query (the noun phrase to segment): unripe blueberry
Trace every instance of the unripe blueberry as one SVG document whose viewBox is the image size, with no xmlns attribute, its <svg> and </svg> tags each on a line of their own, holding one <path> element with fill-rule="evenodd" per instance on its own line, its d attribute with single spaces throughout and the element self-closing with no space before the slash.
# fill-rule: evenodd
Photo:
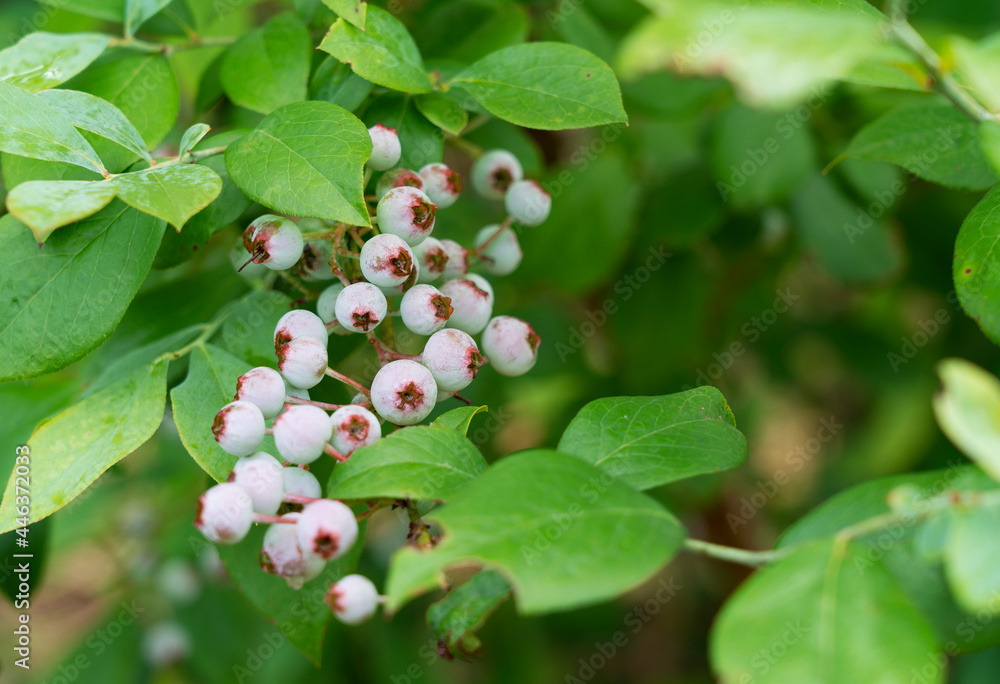
<svg viewBox="0 0 1000 684">
<path fill-rule="evenodd" d="M 419 170 L 419 175 L 423 182 L 423 192 L 441 209 L 451 207 L 458 198 L 462 190 L 461 175 L 443 163 L 432 163 L 424 166 Z"/>
<path fill-rule="evenodd" d="M 242 540 L 249 531 L 253 521 L 253 506 L 251 497 L 243 488 L 234 483 L 222 483 L 213 486 L 200 497 L 194 525 L 208 540 L 221 544 L 235 544 Z"/>
<path fill-rule="evenodd" d="M 348 286 L 339 294 L 335 307 L 336 318 L 339 324 L 348 330 L 356 332 L 369 332 L 379 325 L 385 318 L 388 308 L 386 297 L 376 286 L 366 282 L 359 282 Z"/>
<path fill-rule="evenodd" d="M 254 512 L 266 515 L 274 515 L 281 505 L 284 491 L 282 473 L 284 467 L 271 455 L 261 450 L 251 455 L 238 459 L 228 477 L 228 482 L 234 483 L 240 486 L 250 495 Z"/>
<path fill-rule="evenodd" d="M 158 622 L 147 629 L 143 635 L 142 644 L 142 653 L 147 663 L 155 669 L 163 669 L 187 659 L 191 650 L 191 641 L 187 631 L 177 623 L 171 622 Z"/>
<path fill-rule="evenodd" d="M 379 287 L 395 287 L 403 284 L 414 275 L 414 258 L 412 250 L 403 239 L 395 235 L 383 233 L 372 237 L 365 242 L 360 253 L 360 266 L 362 274 L 367 281 Z"/>
<path fill-rule="evenodd" d="M 492 314 L 493 304 L 493 296 L 492 289 L 484 279 L 475 274 L 469 274 L 465 278 L 452 280 L 443 284 L 440 289 L 443 294 L 450 298 L 454 310 L 447 324 L 447 328 L 456 328 L 472 335 L 478 334 L 484 329 Z"/>
<path fill-rule="evenodd" d="M 325 561 L 303 549 L 298 540 L 298 528 L 301 514 L 297 512 L 290 512 L 281 517 L 294 520 L 296 524 L 280 523 L 272 524 L 265 534 L 260 555 L 260 566 L 266 572 L 283 577 L 291 588 L 300 589 L 305 582 L 321 574 L 325 566 Z"/>
<path fill-rule="evenodd" d="M 273 435 L 277 449 L 284 459 L 294 464 L 305 464 L 313 462 L 324 453 L 324 447 L 331 438 L 331 426 L 329 416 L 320 408 L 310 405 L 289 405 L 286 409 L 274 422 Z"/>
<path fill-rule="evenodd" d="M 489 244 L 482 250 L 481 255 L 483 269 L 492 275 L 503 276 L 510 274 L 518 267 L 522 259 L 523 253 L 513 229 L 507 228 L 491 239 L 499 227 L 498 223 L 483 228 L 476 234 L 475 243 L 477 247 L 485 243 L 489 240 Z"/>
<path fill-rule="evenodd" d="M 401 155 L 401 145 L 396 130 L 378 123 L 369 129 L 373 150 L 367 164 L 372 170 L 383 171 L 397 165 Z"/>
<path fill-rule="evenodd" d="M 255 367 L 237 379 L 237 389 L 234 401 L 247 401 L 256 405 L 260 410 L 265 419 L 271 419 L 277 416 L 285 402 L 286 392 L 286 387 L 284 379 L 276 370 L 266 367 Z"/>
<path fill-rule="evenodd" d="M 239 457 L 246 456 L 257 450 L 263 440 L 265 427 L 264 417 L 259 407 L 248 401 L 235 401 L 228 404 L 218 412 L 213 422 L 212 431 L 217 442 L 227 453 Z"/>
<path fill-rule="evenodd" d="M 284 467 L 282 471 L 284 493 L 294 495 L 313 498 L 319 498 L 322 494 L 321 486 L 317 478 L 310 472 L 302 468 L 294 467 Z"/>
<path fill-rule="evenodd" d="M 436 206 L 423 191 L 408 186 L 391 189 L 379 201 L 376 208 L 378 227 L 383 234 L 388 233 L 400 237 L 410 245 L 417 245 L 431 234 L 434 226 Z"/>
<path fill-rule="evenodd" d="M 279 320 L 275 328 L 274 339 L 276 353 L 285 343 L 301 337 L 311 337 L 320 341 L 325 347 L 328 342 L 328 333 L 324 321 L 317 315 L 307 310 L 301 309 L 294 309 L 284 314 Z"/>
<path fill-rule="evenodd" d="M 458 243 L 452 240 L 444 239 L 440 241 L 447 257 L 444 270 L 441 275 L 446 280 L 465 276 L 468 272 L 468 250 Z"/>
<path fill-rule="evenodd" d="M 445 272 L 449 257 L 441 241 L 433 237 L 429 237 L 412 248 L 415 261 L 418 265 L 417 283 L 428 283 L 436 280 Z"/>
<path fill-rule="evenodd" d="M 425 345 L 422 355 L 422 362 L 431 372 L 440 392 L 458 392 L 470 384 L 484 363 L 484 359 L 472 337 L 467 333 L 454 329 L 446 329 L 433 334 Z"/>
<path fill-rule="evenodd" d="M 413 332 L 420 335 L 429 335 L 444 327 L 453 311 L 450 300 L 436 288 L 430 285 L 423 284 L 412 287 L 403 297 L 400 304 L 400 313 L 404 325 Z"/>
<path fill-rule="evenodd" d="M 301 257 L 291 269 L 294 274 L 306 281 L 313 282 L 327 281 L 333 279 L 334 275 L 330 263 L 333 247 L 331 241 L 326 239 L 311 239 L 305 241 Z"/>
<path fill-rule="evenodd" d="M 500 373 L 507 376 L 517 376 L 525 374 L 535 365 L 540 338 L 528 323 L 510 316 L 497 316 L 490 321 L 482 337 L 483 351 L 493 367 Z"/>
<path fill-rule="evenodd" d="M 520 163 L 516 157 L 508 151 L 500 149 L 496 149 L 484 153 L 472 166 L 472 184 L 477 193 L 486 199 L 497 200 L 503 199 L 505 194 L 510 186 L 523 178 L 523 170 Z"/>
<path fill-rule="evenodd" d="M 376 201 L 381 200 L 384 195 L 394 188 L 407 186 L 422 190 L 423 188 L 423 181 L 417 173 L 409 169 L 400 168 L 388 170 L 379 180 L 376 185 Z"/>
<path fill-rule="evenodd" d="M 244 246 L 254 263 L 261 264 L 272 270 L 281 270 L 290 268 L 298 261 L 302 254 L 304 244 L 301 232 L 295 223 L 288 219 L 273 215 L 263 215 L 255 220 L 244 232 L 243 237 Z"/>
<path fill-rule="evenodd" d="M 303 388 L 297 388 L 286 383 L 286 396 L 293 397 L 309 401 L 311 398 L 308 390 Z"/>
<path fill-rule="evenodd" d="M 359 448 L 373 444 L 381 438 L 381 427 L 376 416 L 363 407 L 354 405 L 342 406 L 331 415 L 332 431 L 332 444 L 335 449 L 344 455 L 348 455 Z"/>
<path fill-rule="evenodd" d="M 325 374 L 328 360 L 326 345 L 318 339 L 311 337 L 298 337 L 283 345 L 277 350 L 278 364 L 278 369 L 289 384 L 295 387 L 307 389 L 312 388 L 320 382 Z"/>
<path fill-rule="evenodd" d="M 412 425 L 418 423 L 428 416 L 436 404 L 437 387 L 431 372 L 424 366 L 412 360 L 394 360 L 382 367 L 374 377 L 371 388 L 371 400 L 377 413 L 391 423 L 398 425 Z"/>
<path fill-rule="evenodd" d="M 366 577 L 356 574 L 346 576 L 331 586 L 326 596 L 326 600 L 332 611 L 339 621 L 348 625 L 357 625 L 371 618 L 375 612 L 379 602 L 378 592 L 374 584 Z"/>
<path fill-rule="evenodd" d="M 194 565 L 186 559 L 177 557 L 166 560 L 157 571 L 156 584 L 159 593 L 171 601 L 180 604 L 190 604 L 197 598 L 201 590 L 201 581 Z"/>
<path fill-rule="evenodd" d="M 324 289 L 320 294 L 317 300 L 316 307 L 317 314 L 324 323 L 332 323 L 336 321 L 335 305 L 338 297 L 345 287 L 342 283 L 336 282 Z"/>
<path fill-rule="evenodd" d="M 229 259 L 231 264 L 241 277 L 249 280 L 262 277 L 270 271 L 265 265 L 252 262 L 247 262 L 248 254 L 243 244 L 242 240 L 237 240 L 233 245 L 229 252 Z"/>
<path fill-rule="evenodd" d="M 324 499 L 305 505 L 296 526 L 299 544 L 304 550 L 328 561 L 338 558 L 349 551 L 357 539 L 359 530 L 356 518 L 350 508 L 340 501 Z"/>
<path fill-rule="evenodd" d="M 551 196 L 535 180 L 521 180 L 512 184 L 505 195 L 505 207 L 507 211 L 517 222 L 529 226 L 536 226 L 542 223 L 548 218 L 551 208 Z"/>
</svg>

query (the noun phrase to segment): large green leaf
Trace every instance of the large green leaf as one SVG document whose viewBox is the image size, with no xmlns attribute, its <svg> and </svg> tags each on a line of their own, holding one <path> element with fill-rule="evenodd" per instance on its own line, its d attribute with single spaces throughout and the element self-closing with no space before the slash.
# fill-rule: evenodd
<svg viewBox="0 0 1000 684">
<path fill-rule="evenodd" d="M 44 91 L 38 95 L 61 114 L 67 120 L 75 126 L 118 144 L 135 153 L 136 157 L 151 162 L 152 158 L 146 148 L 146 144 L 137 129 L 120 110 L 108 101 L 91 94 L 79 91 L 54 89 Z"/>
<path fill-rule="evenodd" d="M 80 72 L 104 51 L 108 43 L 109 36 L 92 33 L 81 33 L 61 34 L 36 31 L 26 35 L 14 45 L 0 52 L 0 80 L 19 87 L 30 92 L 35 92 L 56 86 Z"/>
<path fill-rule="evenodd" d="M 324 4 L 349 23 L 364 31 L 366 22 L 367 4 L 364 0 L 322 0 Z"/>
<path fill-rule="evenodd" d="M 223 407 L 234 399 L 237 378 L 251 368 L 251 366 L 212 344 L 197 345 L 191 352 L 188 374 L 184 382 L 172 389 L 170 395 L 174 420 L 182 442 L 196 462 L 212 477 L 219 482 L 225 481 L 237 459 L 223 450 L 216 441 L 212 432 L 214 417 Z"/>
<path fill-rule="evenodd" d="M 55 110 L 38 97 L 0 80 L 0 121 L 4 122 L 0 130 L 0 150 L 13 154 L 36 159 L 69 163 L 95 171 L 103 175 L 107 173 L 96 152 L 77 130 Z"/>
<path fill-rule="evenodd" d="M 454 135 L 459 135 L 468 122 L 468 114 L 453 100 L 437 94 L 428 94 L 415 97 L 415 103 L 417 108 L 429 121 L 443 130 Z"/>
<path fill-rule="evenodd" d="M 860 64 L 879 54 L 884 45 L 879 18 L 851 3 L 762 2 L 736 3 L 663 0 L 661 15 L 643 20 L 624 41 L 618 55 L 618 69 L 624 79 L 633 79 L 645 74 L 668 69 L 681 73 L 707 76 L 724 75 L 731 81 L 744 101 L 755 106 L 788 107 L 820 92 L 830 81 L 846 77 Z"/>
<path fill-rule="evenodd" d="M 362 187 L 364 165 L 371 154 L 371 140 L 366 127 L 354 116 L 342 108 L 326 102 L 305 102 L 283 106 L 264 118 L 255 130 L 230 146 L 226 152 L 226 163 L 231 178 L 249 197 L 276 211 L 296 216 L 320 218 L 364 226 L 370 225 Z"/>
<path fill-rule="evenodd" d="M 982 506 L 972 505 L 958 508 L 950 517 L 944 559 L 948 581 L 957 602 L 967 613 L 978 614 L 982 611 L 994 614 L 1000 613 L 1000 564 L 996 563 L 1000 551 L 1000 541 L 997 537 L 997 531 L 1000 527 L 1000 507 L 993 504 Z"/>
<path fill-rule="evenodd" d="M 578 47 L 560 43 L 528 43 L 504 48 L 484 57 L 450 81 L 450 85 L 463 88 L 494 115 L 524 127 L 548 130 L 580 128 L 628 121 L 617 80 L 611 68 L 596 56 Z"/>
<path fill-rule="evenodd" d="M 1000 482 L 1000 381 L 994 376 L 975 365 L 961 359 L 946 359 L 939 364 L 938 369 L 944 387 L 934 398 L 934 408 L 938 423 L 954 444 L 996 481 Z"/>
<path fill-rule="evenodd" d="M 135 210 L 118 201 L 114 201 L 101 211 L 75 224 L 71 229 L 57 231 L 40 250 L 29 230 L 9 215 L 0 219 L 0 249 L 8 264 L 0 272 L 0 380 L 30 377 L 58 370 L 93 350 L 111 334 L 145 278 L 164 230 L 163 222 Z"/>
<path fill-rule="evenodd" d="M 995 305 L 1000 291 L 1000 191 L 1000 186 L 992 189 L 975 207 L 966 218 L 959 231 L 955 243 L 953 265 L 953 277 L 959 301 L 966 313 L 975 320 L 986 335 L 995 343 L 1000 344 L 1000 312 Z"/>
<path fill-rule="evenodd" d="M 350 552 L 335 561 L 328 563 L 322 574 L 307 583 L 299 590 L 290 589 L 283 578 L 265 572 L 260 568 L 259 558 L 266 529 L 266 525 L 256 525 L 240 544 L 217 547 L 229 576 L 256 609 L 277 627 L 285 638 L 319 666 L 326 627 L 333 615 L 324 598 L 329 586 L 356 568 L 362 547 L 363 533 Z"/>
<path fill-rule="evenodd" d="M 28 441 L 31 461 L 29 490 L 31 499 L 30 522 L 42 519 L 69 503 L 106 470 L 147 441 L 161 423 L 165 404 L 167 362 L 164 360 L 138 369 L 99 392 L 68 408 L 40 426 Z M 5 532 L 15 527 L 16 470 L 8 483 L 0 509 L 0 532 Z"/>
<path fill-rule="evenodd" d="M 327 101 L 342 107 L 350 111 L 355 111 L 365 100 L 374 88 L 374 84 L 353 73 L 350 67 L 330 56 L 325 59 L 317 69 L 310 83 L 310 99 Z"/>
<path fill-rule="evenodd" d="M 172 0 L 125 0 L 124 14 L 123 21 L 126 36 L 132 36 L 144 22 L 151 18 L 161 10 L 172 2 Z"/>
<path fill-rule="evenodd" d="M 355 73 L 371 82 L 400 91 L 415 93 L 425 93 L 431 90 L 431 81 L 426 72 L 421 55 L 412 37 L 400 21 L 387 11 L 370 5 L 367 10 L 364 31 L 341 17 L 331 28 L 319 47 L 351 67 Z"/>
<path fill-rule="evenodd" d="M 197 164 L 161 166 L 115 176 L 111 179 L 118 190 L 118 196 L 123 201 L 139 210 L 165 220 L 179 231 L 188 219 L 206 207 L 219 196 L 222 189 L 222 181 L 216 173 L 206 166 Z"/>
<path fill-rule="evenodd" d="M 477 573 L 462 585 L 450 591 L 444 599 L 431 605 L 427 612 L 427 621 L 434 631 L 440 643 L 445 645 L 451 653 L 466 657 L 479 651 L 480 642 L 474 633 L 500 605 L 510 597 L 510 587 L 501 575 L 495 572 L 485 570 Z"/>
<path fill-rule="evenodd" d="M 966 189 L 986 189 L 997 182 L 997 178 L 982 152 L 976 123 L 967 118 L 953 107 L 942 105 L 918 105 L 893 110 L 861 130 L 853 139 L 845 152 L 845 156 L 872 161 L 886 161 L 899 165 L 924 179 L 950 187 Z"/>
<path fill-rule="evenodd" d="M 531 450 L 504 458 L 458 492 L 447 505 L 427 516 L 444 530 L 442 539 L 430 550 L 404 548 L 393 557 L 387 582 L 388 608 L 394 611 L 413 597 L 442 584 L 445 569 L 458 565 L 481 564 L 500 573 L 512 584 L 519 612 L 527 615 L 563 610 L 608 599 L 644 582 L 672 557 L 686 534 L 678 521 L 655 501 L 577 458 L 548 450 Z"/>
<path fill-rule="evenodd" d="M 373 444 L 354 451 L 347 461 L 335 466 L 327 487 L 327 496 L 343 499 L 394 498 L 417 500 L 449 500 L 454 492 L 481 474 L 488 467 L 483 456 L 467 438 L 454 429 L 441 425 L 412 427 L 398 430 Z"/>
<path fill-rule="evenodd" d="M 117 190 L 114 184 L 106 181 L 32 181 L 15 186 L 7 195 L 6 205 L 11 214 L 30 228 L 40 246 L 54 230 L 90 216 L 104 207 L 116 196 Z"/>
<path fill-rule="evenodd" d="M 748 447 L 746 438 L 736 427 L 735 419 L 723 395 L 715 387 L 700 387 L 681 393 L 658 397 L 620 397 L 600 399 L 587 404 L 570 423 L 558 445 L 559 451 L 579 457 L 610 473 L 623 482 L 642 490 L 694 476 L 734 468 L 746 460 Z"/>
<path fill-rule="evenodd" d="M 307 27 L 294 13 L 285 13 L 275 17 L 262 27 L 243 35 L 227 52 L 221 66 L 221 81 L 227 95 L 235 104 L 266 114 L 283 105 L 302 101 L 307 98 L 307 82 L 309 78 L 312 47 Z"/>
<path fill-rule="evenodd" d="M 878 682 L 882 684 L 911 684 L 913 673 L 938 658 L 936 638 L 928 622 L 908 599 L 884 567 L 874 563 L 859 573 L 855 561 L 864 558 L 864 549 L 847 541 L 812 544 L 759 571 L 728 600 L 717 618 L 711 634 L 711 661 L 720 681 L 728 682 L 840 684 L 846 682 Z M 944 681 L 944 669 L 936 668 L 920 681 L 932 684 Z"/>
</svg>

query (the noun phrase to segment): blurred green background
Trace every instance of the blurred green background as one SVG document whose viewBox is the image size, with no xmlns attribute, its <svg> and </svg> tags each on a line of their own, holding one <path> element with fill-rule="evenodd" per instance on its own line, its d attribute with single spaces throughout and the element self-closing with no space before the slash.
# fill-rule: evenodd
<svg viewBox="0 0 1000 684">
<path fill-rule="evenodd" d="M 997 373 L 1000 353 L 956 305 L 951 278 L 952 247 L 960 223 L 982 194 L 941 189 L 880 163 L 844 161 L 822 175 L 859 128 L 892 107 L 930 97 L 841 85 L 792 112 L 757 112 L 738 104 L 726 83 L 659 74 L 622 85 L 630 124 L 582 131 L 535 132 L 492 121 L 467 136 L 479 146 L 510 148 L 554 196 L 552 218 L 519 234 L 526 257 L 515 275 L 496 280 L 497 311 L 528 319 L 544 340 L 536 369 L 522 378 L 504 379 L 488 368 L 464 395 L 491 411 L 475 420 L 469 434 L 491 461 L 522 448 L 555 445 L 569 420 L 588 401 L 604 396 L 666 394 L 709 382 L 722 389 L 751 445 L 746 467 L 651 492 L 677 513 L 694 537 L 746 548 L 768 548 L 789 523 L 838 490 L 875 477 L 964 462 L 933 421 L 934 363 L 958 355 Z M 706 654 L 707 632 L 720 603 L 747 574 L 744 569 L 682 554 L 654 581 L 611 603 L 544 618 L 520 619 L 507 602 L 481 632 L 485 658 L 474 662 L 446 662 L 437 655 L 423 612 L 434 596 L 417 601 L 392 618 L 349 629 L 331 622 L 319 672 L 237 593 L 190 525 L 196 502 L 208 479 L 185 452 L 168 417 L 154 438 L 45 524 L 51 551 L 32 605 L 34 659 L 30 678 L 12 667 L 9 630 L 0 635 L 0 680 L 12 682 L 549 682 L 582 681 L 686 684 L 712 681 Z M 0 387 L 0 450 L 5 468 L 39 421 L 72 402 L 110 361 L 134 346 L 211 317 L 223 304 L 250 291 L 229 264 L 228 250 L 258 206 L 179 265 L 154 271 L 114 336 L 90 357 L 55 375 Z M 630 0 L 547 2 L 394 0 L 387 6 L 409 25 L 430 65 L 471 61 L 498 47 L 527 38 L 573 42 L 612 62 L 621 39 L 647 11 Z M 144 35 L 177 35 L 196 22 L 206 35 L 239 35 L 281 11 L 299 11 L 320 36 L 334 17 L 316 1 L 176 0 L 144 28 Z M 181 113 L 162 150 L 173 152 L 186 125 L 203 120 L 219 131 L 254 125 L 261 116 L 210 96 L 221 47 L 173 54 Z M 0 6 L 0 48 L 31 31 L 116 31 L 115 24 L 71 11 L 85 0 L 44 5 L 28 0 L 5 0 Z M 1000 28 L 1000 4 L 986 0 L 926 0 L 912 21 L 930 39 L 951 31 L 977 38 Z M 499 220 L 498 209 L 466 193 L 454 207 L 440 214 L 436 234 L 468 242 L 482 226 Z M 379 582 L 406 528 L 392 513 L 373 518 L 361 570 Z M 145 635 L 164 620 L 180 624 L 191 643 L 190 656 L 169 668 L 154 668 L 143 652 Z M 331 365 L 359 376 L 371 369 L 371 351 L 361 338 L 332 338 Z M 994 681 L 1000 650 L 956 660 L 950 681 L 964 683 Z M 397 105 L 390 94 L 357 113 L 369 126 Z M 465 175 L 469 159 L 449 146 L 444 159 Z M 272 318 L 245 331 L 253 339 L 271 336 Z M 665 602 L 655 598 L 664 581 L 680 588 Z M 845 238 L 845 224 L 862 228 L 853 244 Z M 173 364 L 171 386 L 184 377 L 183 364 Z M 10 624 L 14 611 L 3 603 L 0 624 Z M 327 387 L 330 400 L 348 399 Z M 404 151 L 415 166 L 420 152 Z"/>
</svg>

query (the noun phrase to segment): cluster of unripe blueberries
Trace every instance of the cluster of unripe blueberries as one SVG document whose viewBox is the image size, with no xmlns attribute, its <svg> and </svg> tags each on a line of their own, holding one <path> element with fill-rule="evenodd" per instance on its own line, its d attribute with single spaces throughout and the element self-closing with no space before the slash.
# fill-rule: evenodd
<svg viewBox="0 0 1000 684">
<path fill-rule="evenodd" d="M 365 240 L 366 227 L 319 224 L 319 233 L 303 235 L 300 225 L 279 215 L 260 216 L 242 234 L 246 269 L 290 270 L 304 281 L 339 280 L 319 293 L 315 313 L 301 308 L 289 311 L 277 322 L 274 337 L 278 368 L 256 367 L 238 378 L 235 399 L 216 414 L 212 430 L 221 448 L 238 458 L 227 482 L 213 486 L 201 496 L 195 525 L 211 542 L 238 544 L 256 522 L 269 523 L 260 557 L 263 570 L 281 576 L 295 589 L 321 574 L 327 562 L 347 554 L 359 536 L 357 518 L 344 502 L 322 498 L 320 482 L 307 468 L 325 454 L 341 462 L 382 437 L 383 422 L 404 427 L 422 422 L 439 402 L 452 397 L 469 385 L 486 362 L 508 377 L 525 374 L 534 366 L 540 339 L 527 322 L 508 316 L 493 316 L 494 292 L 486 277 L 468 271 L 471 264 L 492 275 L 507 275 L 515 270 L 523 257 L 513 225 L 537 226 L 547 218 L 552 199 L 535 181 L 525 180 L 519 160 L 505 149 L 488 151 L 473 162 L 472 187 L 485 199 L 504 202 L 508 218 L 479 231 L 472 249 L 432 236 L 437 210 L 452 206 L 463 190 L 460 175 L 443 163 L 431 163 L 416 171 L 396 167 L 402 152 L 396 131 L 379 124 L 369 129 L 373 147 L 365 182 L 374 170 L 384 172 L 375 185 L 375 228 Z M 328 367 L 327 343 L 330 334 L 365 333 L 377 351 L 381 367 L 368 388 Z M 349 575 L 333 584 L 326 600 L 339 620 L 353 625 L 373 615 L 381 598 L 372 582 L 360 575 Z M 402 354 L 388 347 L 374 332 L 390 316 L 398 316 L 406 329 L 428 338 L 420 355 Z M 349 405 L 333 405 L 310 400 L 309 391 L 327 375 L 359 390 Z M 281 460 L 259 448 L 270 433 Z M 357 261 L 357 268 L 341 268 L 339 259 Z"/>
</svg>

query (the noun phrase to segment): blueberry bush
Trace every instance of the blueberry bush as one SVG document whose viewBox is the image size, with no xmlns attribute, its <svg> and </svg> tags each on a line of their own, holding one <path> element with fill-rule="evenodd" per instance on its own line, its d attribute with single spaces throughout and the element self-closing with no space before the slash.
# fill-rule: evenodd
<svg viewBox="0 0 1000 684">
<path fill-rule="evenodd" d="M 5 202 L 0 215 L 0 447 L 9 476 L 0 505 L 0 587 L 8 597 L 0 670 L 14 682 L 482 681 L 965 684 L 994 681 L 1000 658 L 1000 256 L 1000 9 L 993 2 L 930 0 L 389 0 L 13 0 L 0 6 L 0 165 Z"/>
</svg>

